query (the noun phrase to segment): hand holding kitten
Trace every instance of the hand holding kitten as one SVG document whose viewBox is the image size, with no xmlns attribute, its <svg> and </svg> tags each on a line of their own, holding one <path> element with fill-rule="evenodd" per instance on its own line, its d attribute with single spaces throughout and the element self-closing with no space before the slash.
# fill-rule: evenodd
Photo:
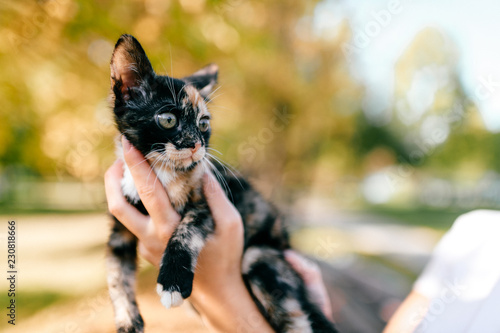
<svg viewBox="0 0 500 333">
<path fill-rule="evenodd" d="M 251 313 L 253 319 L 260 317 L 256 326 L 254 321 L 251 328 L 266 331 L 271 329 L 258 311 L 243 283 L 241 276 L 241 260 L 243 249 L 243 227 L 240 214 L 227 198 L 224 192 L 212 174 L 205 174 L 204 179 L 204 192 L 216 224 L 215 233 L 201 253 L 194 282 L 191 300 L 204 319 L 207 325 L 217 331 L 228 327 L 228 317 L 237 318 L 239 327 L 248 323 L 247 319 Z M 139 241 L 138 247 L 140 255 L 155 266 L 159 265 L 167 243 L 182 218 L 172 206 L 167 194 L 144 158 L 127 140 L 123 138 L 124 156 L 127 164 L 131 166 L 131 172 L 138 189 L 141 199 L 150 215 L 143 215 L 122 196 L 121 181 L 123 174 L 123 161 L 117 160 L 107 171 L 105 177 L 106 194 L 110 212 L 138 237 Z M 331 308 L 317 267 L 304 265 L 305 260 L 293 251 L 288 251 L 286 258 L 303 276 L 308 286 L 316 288 L 320 283 L 322 294 L 320 303 L 327 316 L 331 318 Z M 313 282 L 304 277 L 316 277 Z M 238 304 L 229 307 L 236 299 Z M 226 316 L 228 312 L 232 313 L 230 317 Z"/>
<path fill-rule="evenodd" d="M 241 260 L 243 249 L 243 227 L 240 214 L 229 201 L 221 187 L 212 174 L 206 174 L 204 178 L 204 191 L 216 224 L 215 233 L 201 252 L 193 284 L 193 292 L 190 298 L 191 302 L 200 313 L 206 325 L 214 331 L 230 331 L 237 327 L 242 327 L 249 331 L 273 332 L 258 310 L 243 282 L 241 274 Z M 107 171 L 105 177 L 106 194 L 110 212 L 139 238 L 139 254 L 158 268 L 167 243 L 182 218 L 172 206 L 166 192 L 160 184 L 151 168 L 142 155 L 124 139 L 123 142 L 125 163 L 132 166 L 130 169 L 140 196 L 150 216 L 143 215 L 124 199 L 121 188 L 121 179 L 123 175 L 123 161 L 117 160 Z M 247 321 L 250 315 L 253 321 Z"/>
</svg>

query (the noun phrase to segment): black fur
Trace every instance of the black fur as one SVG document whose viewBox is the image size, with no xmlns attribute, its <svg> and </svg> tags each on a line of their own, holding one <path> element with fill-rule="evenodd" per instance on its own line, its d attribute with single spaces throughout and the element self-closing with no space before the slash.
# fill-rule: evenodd
<svg viewBox="0 0 500 333">
<path fill-rule="evenodd" d="M 200 169 L 211 164 L 205 157 L 195 162 L 196 144 L 201 149 L 207 149 L 211 130 L 202 131 L 198 123 L 200 115 L 208 117 L 204 104 L 217 79 L 217 66 L 210 65 L 188 77 L 179 79 L 156 75 L 140 44 L 132 36 L 123 35 L 116 44 L 111 64 L 111 78 L 115 118 L 119 130 L 147 159 L 155 149 L 161 156 L 151 157 L 150 162 L 158 175 L 170 171 L 178 176 L 171 186 L 175 186 L 175 181 L 184 181 L 191 185 L 179 202 L 170 197 L 175 208 L 182 217 L 181 223 L 170 239 L 161 262 L 158 280 L 160 296 L 167 295 L 166 299 L 174 301 L 177 292 L 184 298 L 190 297 L 197 258 L 207 238 L 215 229 L 209 208 L 203 194 Z M 337 332 L 315 304 L 310 301 L 303 281 L 284 258 L 282 251 L 289 248 L 288 236 L 278 211 L 274 206 L 262 198 L 245 179 L 226 173 L 221 166 L 213 171 L 219 175 L 219 180 L 229 198 L 241 214 L 245 229 L 245 249 L 242 268 L 244 280 L 257 305 L 274 329 L 278 332 L 300 331 L 323 332 Z M 138 310 L 132 285 L 136 258 L 136 238 L 116 220 L 110 237 L 108 258 L 110 271 L 108 280 L 113 301 L 118 332 L 143 332 L 143 323 Z M 174 153 L 193 150 L 192 164 L 177 161 L 167 153 L 167 143 L 176 148 Z M 167 129 L 158 124 L 158 115 L 164 113 L 173 114 L 177 120 L 176 126 Z M 142 212 L 147 212 L 135 193 L 125 193 L 132 204 Z M 167 192 L 171 189 L 168 183 L 166 187 Z M 125 317 L 117 315 L 127 313 Z"/>
</svg>

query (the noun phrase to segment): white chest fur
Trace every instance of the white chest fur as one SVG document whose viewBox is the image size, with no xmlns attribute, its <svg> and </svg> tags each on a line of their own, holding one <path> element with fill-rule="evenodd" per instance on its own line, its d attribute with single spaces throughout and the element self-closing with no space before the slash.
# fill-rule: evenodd
<svg viewBox="0 0 500 333">
<path fill-rule="evenodd" d="M 195 189 L 200 187 L 201 181 L 204 171 L 203 161 L 192 170 L 180 172 L 169 168 L 165 166 L 155 167 L 154 169 L 156 176 L 152 173 L 147 181 L 150 186 L 161 186 L 165 189 L 174 208 L 179 212 L 183 209 L 188 199 L 191 192 Z M 121 185 L 123 194 L 129 198 L 133 203 L 137 203 L 140 199 L 138 192 L 128 165 L 124 163 L 124 171 Z M 124 161 L 123 152 L 121 145 L 118 145 L 117 153 L 118 157 Z"/>
</svg>

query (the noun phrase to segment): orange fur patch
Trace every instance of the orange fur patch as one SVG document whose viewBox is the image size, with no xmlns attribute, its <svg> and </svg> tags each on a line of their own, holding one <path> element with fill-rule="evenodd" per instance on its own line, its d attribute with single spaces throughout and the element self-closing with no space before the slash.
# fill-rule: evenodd
<svg viewBox="0 0 500 333">
<path fill-rule="evenodd" d="M 203 98 L 198 91 L 198 90 L 191 85 L 187 85 L 184 90 L 186 93 L 188 102 L 194 107 L 199 107 L 200 104 L 204 102 Z"/>
</svg>

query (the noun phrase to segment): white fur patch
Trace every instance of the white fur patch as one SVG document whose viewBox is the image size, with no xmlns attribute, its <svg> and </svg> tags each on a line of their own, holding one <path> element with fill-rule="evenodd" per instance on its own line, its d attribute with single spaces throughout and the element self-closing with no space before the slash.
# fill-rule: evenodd
<svg viewBox="0 0 500 333">
<path fill-rule="evenodd" d="M 289 298 L 284 301 L 283 306 L 288 314 L 291 316 L 291 321 L 290 330 L 287 330 L 287 332 L 296 333 L 312 333 L 311 324 L 307 316 L 303 311 L 299 303 L 296 299 Z"/>
<path fill-rule="evenodd" d="M 181 244 L 183 248 L 189 250 L 192 255 L 191 269 L 193 273 L 196 267 L 197 261 L 198 256 L 205 244 L 205 240 L 200 233 L 196 230 L 191 230 L 190 223 L 194 220 L 190 214 L 186 215 L 177 228 L 176 232 L 176 236 L 175 240 Z"/>
<path fill-rule="evenodd" d="M 124 170 L 123 177 L 121 181 L 122 193 L 130 199 L 133 203 L 137 203 L 140 199 L 139 195 L 137 190 L 132 176 L 128 165 L 124 162 L 123 169 Z M 156 176 L 161 183 L 164 188 L 171 182 L 175 179 L 175 172 L 170 171 L 165 168 L 154 168 Z M 117 143 L 117 154 L 118 158 L 124 161 L 123 150 L 121 143 Z"/>
<path fill-rule="evenodd" d="M 163 286 L 161 284 L 157 284 L 157 292 L 161 299 L 162 304 L 165 308 L 169 309 L 172 307 L 177 307 L 182 305 L 183 303 L 183 299 L 180 292 L 174 291 L 167 291 L 163 290 Z"/>
<path fill-rule="evenodd" d="M 169 160 L 167 162 L 164 157 L 159 153 L 152 153 L 148 155 L 148 162 L 152 165 L 159 182 L 165 188 L 174 207 L 178 212 L 182 210 L 187 201 L 189 193 L 194 187 L 198 186 L 206 168 L 204 159 L 207 150 L 202 146 L 193 155 L 190 149 L 177 150 L 170 142 L 165 145 L 166 152 L 165 153 Z M 140 199 L 128 165 L 124 163 L 124 172 L 121 184 L 123 194 L 129 198 L 133 203 L 137 203 Z M 187 167 L 194 162 L 200 162 L 195 168 L 187 174 L 181 171 L 176 171 L 174 167 Z M 122 143 L 117 141 L 116 147 L 117 147 L 116 153 L 119 159 L 124 161 Z"/>
<path fill-rule="evenodd" d="M 123 237 L 111 237 L 108 244 L 109 244 L 111 248 L 119 248 L 129 244 L 130 242 L 130 240 Z"/>
<path fill-rule="evenodd" d="M 193 234 L 189 246 L 192 251 L 196 253 L 200 253 L 205 244 L 205 239 L 199 234 Z"/>
<path fill-rule="evenodd" d="M 192 253 L 196 255 L 194 256 L 191 264 L 191 270 L 194 272 L 196 268 L 197 262 L 197 258 L 198 256 L 205 244 L 205 240 L 201 235 L 197 234 L 193 234 L 191 239 L 189 243 L 187 246 L 192 252 Z"/>
<path fill-rule="evenodd" d="M 242 271 L 243 273 L 247 273 L 250 269 L 251 266 L 259 259 L 262 254 L 262 250 L 258 248 L 254 247 L 250 247 L 245 251 L 244 256 L 242 262 Z"/>
<path fill-rule="evenodd" d="M 126 163 L 125 162 L 123 167 L 124 171 L 123 177 L 121 181 L 121 185 L 123 194 L 130 199 L 133 203 L 137 203 L 140 199 L 134 182 L 130 171 Z"/>
<path fill-rule="evenodd" d="M 267 311 L 269 310 L 270 306 L 268 298 L 266 298 L 259 287 L 252 283 L 250 285 L 251 290 L 253 294 L 261 304 Z"/>
</svg>

